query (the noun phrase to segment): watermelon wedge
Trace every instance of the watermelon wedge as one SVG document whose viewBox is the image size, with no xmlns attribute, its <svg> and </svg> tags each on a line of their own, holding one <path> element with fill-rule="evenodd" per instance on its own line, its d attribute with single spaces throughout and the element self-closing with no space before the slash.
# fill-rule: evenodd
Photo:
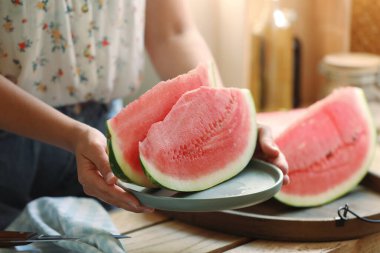
<svg viewBox="0 0 380 253">
<path fill-rule="evenodd" d="M 374 154 L 376 143 L 376 134 L 374 124 L 363 92 L 360 88 L 347 87 L 337 89 L 330 95 L 307 108 L 284 112 L 259 113 L 257 117 L 258 122 L 270 126 L 273 130 L 275 140 L 279 147 L 287 158 L 289 165 L 290 184 L 282 187 L 281 191 L 275 196 L 279 201 L 292 206 L 306 207 L 325 204 L 345 194 L 355 187 L 366 174 Z"/>
<path fill-rule="evenodd" d="M 162 121 L 177 101 L 185 92 L 204 86 L 214 86 L 213 68 L 211 64 L 200 64 L 197 68 L 175 78 L 167 81 L 162 81 L 146 92 L 139 98 L 128 105 L 114 117 L 107 121 L 109 161 L 113 172 L 118 178 L 146 187 L 155 187 L 145 175 L 139 159 L 139 142 L 143 140 L 152 124 L 159 121 Z"/>
<path fill-rule="evenodd" d="M 252 157 L 256 145 L 257 131 L 254 102 L 248 89 L 228 88 L 218 88 L 202 87 L 185 93 L 172 108 L 163 121 L 153 124 L 144 140 L 140 144 L 140 157 L 146 173 L 154 181 L 161 186 L 172 190 L 188 192 L 204 190 L 220 183 L 238 174 L 248 163 Z"/>
</svg>

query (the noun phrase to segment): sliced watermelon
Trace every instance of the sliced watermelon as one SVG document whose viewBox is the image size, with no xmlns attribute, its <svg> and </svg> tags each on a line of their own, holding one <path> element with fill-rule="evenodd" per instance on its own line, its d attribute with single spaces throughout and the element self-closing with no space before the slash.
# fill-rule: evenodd
<svg viewBox="0 0 380 253">
<path fill-rule="evenodd" d="M 291 181 L 289 185 L 282 187 L 281 191 L 275 196 L 278 200 L 288 205 L 305 207 L 325 204 L 347 193 L 359 183 L 366 173 L 374 154 L 376 142 L 376 134 L 374 124 L 363 92 L 360 88 L 348 87 L 335 90 L 331 95 L 305 109 L 300 109 L 287 112 L 258 113 L 258 122 L 269 126 L 273 129 L 275 141 L 286 157 L 289 164 L 289 174 Z"/>
<path fill-rule="evenodd" d="M 145 175 L 140 162 L 139 157 L 138 143 L 144 139 L 149 129 L 153 123 L 163 120 L 166 115 L 181 96 L 186 92 L 204 86 L 213 86 L 214 79 L 211 64 L 201 64 L 196 68 L 187 73 L 170 80 L 161 82 L 156 85 L 145 93 L 138 99 L 128 105 L 114 117 L 106 122 L 109 135 L 108 148 L 111 167 L 115 175 L 121 179 L 143 186 L 150 187 L 154 186 Z"/>
<path fill-rule="evenodd" d="M 161 186 L 174 190 L 186 192 L 204 190 L 222 182 L 238 174 L 248 163 L 252 157 L 256 144 L 257 132 L 254 103 L 249 90 L 234 88 L 217 88 L 201 87 L 201 88 L 185 93 L 173 107 L 163 121 L 153 124 L 146 137 L 140 144 L 140 157 L 146 173 Z"/>
</svg>

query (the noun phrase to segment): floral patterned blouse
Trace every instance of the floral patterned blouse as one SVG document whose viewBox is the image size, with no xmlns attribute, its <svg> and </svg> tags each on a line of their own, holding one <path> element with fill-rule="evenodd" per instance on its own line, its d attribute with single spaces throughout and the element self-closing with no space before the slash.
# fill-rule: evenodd
<svg viewBox="0 0 380 253">
<path fill-rule="evenodd" d="M 105 102 L 128 95 L 138 87 L 143 66 L 144 40 L 145 1 L 141 0 L 0 0 L 0 74 L 6 77 L 28 92 L 53 106 L 67 105 L 92 100 Z"/>
</svg>

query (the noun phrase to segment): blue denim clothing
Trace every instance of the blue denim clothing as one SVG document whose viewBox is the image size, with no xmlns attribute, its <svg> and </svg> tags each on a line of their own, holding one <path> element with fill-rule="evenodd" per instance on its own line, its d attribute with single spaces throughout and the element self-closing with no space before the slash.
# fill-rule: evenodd
<svg viewBox="0 0 380 253">
<path fill-rule="evenodd" d="M 62 149 L 0 130 L 0 229 L 4 229 L 22 210 L 29 201 L 44 196 L 86 196 L 77 178 L 76 165 L 75 158 L 73 154 Z M 63 113 L 71 117 L 94 127 L 103 132 L 105 131 L 105 122 L 122 108 L 122 100 L 116 100 L 108 104 L 104 104 L 95 102 L 89 102 L 81 104 L 60 107 L 56 108 Z"/>
</svg>

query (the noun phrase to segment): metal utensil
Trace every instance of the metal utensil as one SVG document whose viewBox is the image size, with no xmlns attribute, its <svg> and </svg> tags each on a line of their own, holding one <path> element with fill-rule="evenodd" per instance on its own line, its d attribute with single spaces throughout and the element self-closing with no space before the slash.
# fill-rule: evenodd
<svg viewBox="0 0 380 253">
<path fill-rule="evenodd" d="M 35 242 L 51 242 L 63 240 L 77 240 L 81 238 L 79 237 L 74 236 L 56 235 L 48 235 L 40 234 L 33 232 L 29 232 L 7 231 L 0 231 L 0 248 L 3 247 L 9 247 L 29 244 Z M 117 239 L 130 238 L 129 236 L 125 235 L 110 235 L 113 237 Z"/>
</svg>

